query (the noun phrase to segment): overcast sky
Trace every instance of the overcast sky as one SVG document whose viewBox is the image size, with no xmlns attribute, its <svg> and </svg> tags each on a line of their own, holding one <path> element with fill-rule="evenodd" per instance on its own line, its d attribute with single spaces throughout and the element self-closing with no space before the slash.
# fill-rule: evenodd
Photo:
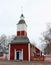
<svg viewBox="0 0 51 65">
<path fill-rule="evenodd" d="M 39 43 L 39 39 L 41 35 L 42 32 L 46 30 L 46 24 L 51 22 L 51 0 L 0 0 L 0 36 L 1 34 L 12 35 L 16 35 L 16 29 L 17 29 L 16 25 L 20 19 L 20 16 L 22 12 L 22 6 L 23 8 L 23 12 L 25 19 L 26 22 L 28 26 L 27 28 L 28 36 L 31 42 L 35 42 L 34 41 L 38 44 Z"/>
</svg>

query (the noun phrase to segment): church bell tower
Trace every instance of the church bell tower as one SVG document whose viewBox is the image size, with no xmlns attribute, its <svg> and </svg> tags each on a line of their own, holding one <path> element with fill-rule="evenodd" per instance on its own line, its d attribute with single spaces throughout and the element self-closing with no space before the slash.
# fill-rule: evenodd
<svg viewBox="0 0 51 65">
<path fill-rule="evenodd" d="M 24 19 L 24 15 L 22 14 L 21 13 L 20 19 L 17 25 L 17 36 L 27 36 L 27 25 Z"/>
</svg>

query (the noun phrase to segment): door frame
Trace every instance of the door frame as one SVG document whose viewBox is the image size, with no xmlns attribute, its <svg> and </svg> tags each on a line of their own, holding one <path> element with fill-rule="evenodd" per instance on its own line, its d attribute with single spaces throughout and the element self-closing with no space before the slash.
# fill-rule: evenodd
<svg viewBox="0 0 51 65">
<path fill-rule="evenodd" d="M 23 60 L 23 48 L 21 51 L 20 50 L 16 51 L 16 48 L 14 51 L 14 60 L 17 60 L 17 52 L 21 52 L 22 52 L 22 59 L 18 59 L 20 60 Z"/>
</svg>

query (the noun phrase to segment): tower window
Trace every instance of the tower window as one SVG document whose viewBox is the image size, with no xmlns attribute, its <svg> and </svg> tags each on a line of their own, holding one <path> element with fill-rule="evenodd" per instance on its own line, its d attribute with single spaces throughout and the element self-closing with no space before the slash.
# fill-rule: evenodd
<svg viewBox="0 0 51 65">
<path fill-rule="evenodd" d="M 21 31 L 21 35 L 24 35 L 24 31 Z"/>
<path fill-rule="evenodd" d="M 17 36 L 20 36 L 20 31 L 17 31 Z"/>
</svg>

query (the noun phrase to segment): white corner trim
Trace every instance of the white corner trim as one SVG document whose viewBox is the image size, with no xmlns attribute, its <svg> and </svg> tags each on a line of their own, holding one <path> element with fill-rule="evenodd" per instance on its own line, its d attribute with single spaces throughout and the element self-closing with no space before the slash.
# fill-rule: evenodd
<svg viewBox="0 0 51 65">
<path fill-rule="evenodd" d="M 30 62 L 30 42 L 28 45 L 28 59 Z"/>
<path fill-rule="evenodd" d="M 16 60 L 16 49 L 14 49 L 14 60 Z"/>
<path fill-rule="evenodd" d="M 22 50 L 22 61 L 23 59 L 23 48 Z"/>
<path fill-rule="evenodd" d="M 9 51 L 8 60 L 10 60 L 10 43 L 9 46 Z"/>
</svg>

